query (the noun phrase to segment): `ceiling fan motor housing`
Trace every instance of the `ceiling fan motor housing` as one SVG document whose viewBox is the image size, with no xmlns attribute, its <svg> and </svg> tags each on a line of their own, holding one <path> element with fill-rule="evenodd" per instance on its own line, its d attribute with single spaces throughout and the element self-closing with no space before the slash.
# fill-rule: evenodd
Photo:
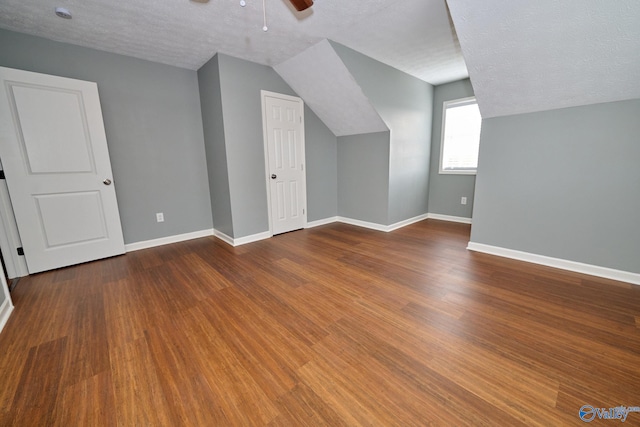
<svg viewBox="0 0 640 427">
<path fill-rule="evenodd" d="M 290 0 L 291 4 L 294 6 L 297 11 L 302 11 L 312 6 L 314 2 L 312 1 L 314 0 Z"/>
</svg>

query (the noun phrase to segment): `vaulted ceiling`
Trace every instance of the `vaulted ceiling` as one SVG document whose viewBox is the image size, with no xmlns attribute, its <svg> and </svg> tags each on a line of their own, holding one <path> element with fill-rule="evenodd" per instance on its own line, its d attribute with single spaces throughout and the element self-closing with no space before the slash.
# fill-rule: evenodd
<svg viewBox="0 0 640 427">
<path fill-rule="evenodd" d="M 483 118 L 516 114 L 622 100 L 640 98 L 640 0 L 447 0 L 460 42 Z"/>
<path fill-rule="evenodd" d="M 210 0 L 204 3 L 190 0 L 58 0 L 1 0 L 0 5 L 0 27 L 46 38 L 196 70 L 218 52 L 274 67 L 295 56 L 324 39 L 331 39 L 434 85 L 467 77 L 467 71 L 444 0 L 316 0 L 313 7 L 303 12 L 296 12 L 286 0 L 247 0 L 243 8 L 238 0 Z M 53 11 L 58 5 L 72 12 L 73 18 L 68 20 L 57 17 Z M 265 10 L 268 32 L 262 31 Z"/>
<path fill-rule="evenodd" d="M 238 0 L 156 0 L 61 0 L 54 3 L 49 0 L 1 0 L 0 5 L 0 28 L 196 70 L 218 52 L 277 68 L 298 55 L 325 39 L 330 39 L 435 85 L 470 76 L 484 118 L 635 98 L 640 98 L 640 2 L 636 0 L 481 0 L 316 0 L 313 7 L 304 12 L 296 12 L 287 0 L 246 0 L 243 8 Z M 66 7 L 74 16 L 69 20 L 58 18 L 54 13 L 55 6 Z M 268 31 L 262 30 L 265 13 Z"/>
</svg>

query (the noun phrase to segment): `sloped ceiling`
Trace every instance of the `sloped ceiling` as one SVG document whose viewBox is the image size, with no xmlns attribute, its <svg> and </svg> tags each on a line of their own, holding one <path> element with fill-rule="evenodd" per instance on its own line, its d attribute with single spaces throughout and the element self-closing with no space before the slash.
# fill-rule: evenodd
<svg viewBox="0 0 640 427">
<path fill-rule="evenodd" d="M 340 136 L 387 131 L 387 127 L 352 76 L 329 42 L 324 40 L 292 58 L 274 67 L 278 73 L 318 116 L 336 136 Z"/>
<path fill-rule="evenodd" d="M 629 99 L 640 98 L 640 1 L 634 0 L 481 0 L 447 0 L 480 108 L 484 118 Z"/>
<path fill-rule="evenodd" d="M 246 0 L 246 7 L 240 7 L 240 0 L 210 0 L 204 3 L 187 0 L 1 0 L 0 5 L 0 27 L 50 39 L 196 70 L 218 52 L 269 66 L 278 65 L 324 39 L 331 39 L 434 85 L 464 78 L 467 73 L 456 36 L 446 8 L 445 0 L 316 0 L 313 7 L 302 13 L 295 12 L 288 0 L 264 0 L 268 31 L 263 31 L 263 0 Z M 53 14 L 55 6 L 64 6 L 74 15 L 70 20 L 60 19 Z"/>
</svg>

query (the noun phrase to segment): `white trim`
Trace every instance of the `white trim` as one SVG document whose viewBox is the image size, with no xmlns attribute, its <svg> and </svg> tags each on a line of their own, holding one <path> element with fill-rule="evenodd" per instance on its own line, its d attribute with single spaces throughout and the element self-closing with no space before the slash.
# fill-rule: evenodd
<svg viewBox="0 0 640 427">
<path fill-rule="evenodd" d="M 14 308 L 14 307 L 10 299 L 8 298 L 2 305 L 0 308 L 0 332 L 2 331 L 8 320 Z"/>
<path fill-rule="evenodd" d="M 535 254 L 494 246 L 469 241 L 467 248 L 469 250 L 484 253 L 532 263 L 565 270 L 609 279 L 640 285 L 640 274 L 593 265 L 562 259 Z"/>
<path fill-rule="evenodd" d="M 14 307 L 10 296 L 8 286 L 3 274 L 0 274 L 0 291 L 4 295 L 5 299 L 0 308 L 0 332 L 1 332 L 9 318 L 12 311 Z"/>
<path fill-rule="evenodd" d="M 232 246 L 236 246 L 234 244 L 234 239 L 226 234 L 218 230 L 214 229 L 214 233 L 213 235 L 217 238 Z"/>
<path fill-rule="evenodd" d="M 334 223 L 339 221 L 339 217 L 335 216 L 319 220 L 308 222 L 307 223 L 305 228 L 312 228 L 328 224 Z"/>
<path fill-rule="evenodd" d="M 267 239 L 273 236 L 270 231 L 260 233 L 239 238 L 235 239 L 217 230 L 214 230 L 214 236 L 220 239 L 226 243 L 234 247 Z"/>
<path fill-rule="evenodd" d="M 271 238 L 274 235 L 269 231 L 268 231 L 256 234 L 234 239 L 234 245 L 232 246 L 238 246 L 263 240 Z"/>
<path fill-rule="evenodd" d="M 0 228 L 3 232 L 0 235 L 0 246 L 9 278 L 23 277 L 29 275 L 25 257 L 17 254 L 16 249 L 22 246 L 18 229 L 6 181 L 2 180 L 0 183 Z M 2 170 L 2 166 L 0 162 L 0 170 Z"/>
<path fill-rule="evenodd" d="M 375 223 L 368 222 L 350 218 L 342 217 L 338 217 L 338 222 L 370 229 L 378 231 L 387 232 L 387 226 Z"/>
<path fill-rule="evenodd" d="M 378 231 L 386 232 L 390 232 L 409 225 L 423 220 L 428 218 L 428 214 L 424 214 L 405 220 L 389 225 L 385 225 L 363 221 L 355 219 L 343 217 L 337 217 L 337 221 L 348 224 L 362 227 Z"/>
<path fill-rule="evenodd" d="M 439 174 L 450 175 L 477 175 L 477 166 L 475 169 L 445 170 L 442 169 L 444 150 L 446 120 L 446 114 L 447 108 L 451 107 L 477 104 L 477 100 L 475 96 L 474 96 L 444 101 L 442 108 L 441 127 L 439 173 Z"/>
<path fill-rule="evenodd" d="M 206 229 L 204 230 L 177 235 L 176 235 L 155 239 L 137 242 L 125 245 L 126 252 L 130 252 L 145 249 L 188 240 L 210 236 L 214 235 L 214 229 Z"/>
<path fill-rule="evenodd" d="M 424 214 L 405 220 L 404 220 L 388 226 L 386 231 L 388 232 L 393 231 L 412 224 L 423 220 L 427 219 L 429 214 Z"/>
<path fill-rule="evenodd" d="M 428 213 L 426 218 L 431 219 L 445 221 L 461 223 L 466 224 L 472 224 L 472 218 L 454 216 L 438 214 L 434 213 Z"/>
</svg>

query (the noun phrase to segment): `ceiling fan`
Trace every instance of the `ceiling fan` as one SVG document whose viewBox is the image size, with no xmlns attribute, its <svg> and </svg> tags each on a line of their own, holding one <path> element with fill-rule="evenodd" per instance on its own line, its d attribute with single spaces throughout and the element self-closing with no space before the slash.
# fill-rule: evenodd
<svg viewBox="0 0 640 427">
<path fill-rule="evenodd" d="M 315 1 L 311 0 L 289 0 L 290 2 L 297 11 L 303 11 L 307 9 L 313 5 Z M 201 3 L 206 3 L 210 0 L 191 0 Z M 241 1 L 241 5 L 245 6 L 243 1 Z"/>
<path fill-rule="evenodd" d="M 312 6 L 314 2 L 313 0 L 289 0 L 290 2 L 294 7 L 297 11 L 303 11 Z"/>
</svg>

